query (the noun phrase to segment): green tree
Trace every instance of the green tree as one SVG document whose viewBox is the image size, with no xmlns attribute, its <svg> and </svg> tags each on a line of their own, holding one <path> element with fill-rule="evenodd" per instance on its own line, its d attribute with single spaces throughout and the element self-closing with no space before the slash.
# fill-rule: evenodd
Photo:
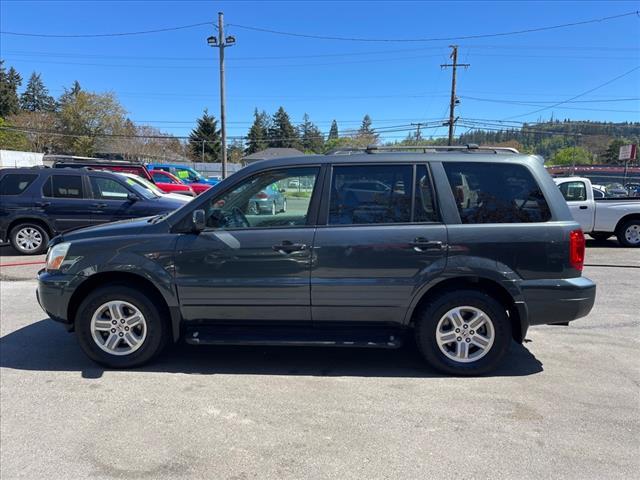
<svg viewBox="0 0 640 480">
<path fill-rule="evenodd" d="M 64 138 L 64 151 L 75 155 L 90 156 L 94 155 L 96 151 L 107 143 L 104 137 L 121 132 L 124 126 L 126 112 L 113 93 L 98 94 L 85 91 L 80 91 L 74 98 L 61 107 L 58 117 L 60 123 L 60 127 L 68 136 Z"/>
<path fill-rule="evenodd" d="M 306 112 L 303 117 L 303 122 L 299 127 L 299 135 L 300 133 L 302 147 L 305 152 L 320 153 L 323 151 L 324 143 L 324 136 L 316 125 L 310 121 L 309 116 Z"/>
<path fill-rule="evenodd" d="M 49 112 L 54 111 L 56 106 L 55 101 L 52 96 L 49 95 L 48 91 L 41 78 L 41 75 L 33 72 L 28 82 L 25 90 L 20 97 L 20 103 L 22 110 L 33 112 Z"/>
<path fill-rule="evenodd" d="M 329 130 L 328 140 L 331 140 L 338 139 L 339 135 L 337 121 L 334 119 L 331 124 L 330 131 Z"/>
<path fill-rule="evenodd" d="M 628 141 L 623 138 L 618 138 L 611 141 L 608 146 L 604 155 L 604 160 L 606 163 L 617 164 L 622 162 L 619 159 L 619 153 L 620 147 L 629 143 Z"/>
<path fill-rule="evenodd" d="M 73 101 L 82 90 L 80 83 L 76 80 L 69 89 L 65 87 L 63 92 L 60 96 L 58 100 L 58 107 L 63 108 L 66 103 Z"/>
<path fill-rule="evenodd" d="M 291 122 L 289 116 L 282 106 L 281 106 L 273 116 L 271 125 L 268 131 L 269 147 L 284 148 L 296 148 L 300 147 L 300 139 L 297 131 Z"/>
<path fill-rule="evenodd" d="M 363 118 L 361 125 L 359 129 L 356 134 L 356 140 L 359 146 L 365 146 L 371 144 L 376 144 L 378 141 L 378 136 L 372 127 L 372 121 L 370 116 L 367 113 Z"/>
<path fill-rule="evenodd" d="M 202 117 L 197 120 L 197 126 L 191 133 L 189 137 L 189 150 L 193 157 L 205 162 L 217 162 L 221 161 L 221 153 L 222 149 L 220 132 L 217 126 L 217 121 L 213 115 L 209 115 L 207 109 L 205 109 Z M 204 142 L 204 156 L 203 153 L 203 140 Z"/>
<path fill-rule="evenodd" d="M 27 151 L 29 150 L 29 141 L 27 137 L 24 133 L 8 129 L 14 126 L 7 122 L 4 118 L 0 117 L 0 149 L 10 150 Z"/>
<path fill-rule="evenodd" d="M 590 164 L 592 161 L 592 155 L 585 149 L 581 147 L 567 147 L 559 150 L 554 154 L 549 163 L 553 165 L 567 165 Z"/>
<path fill-rule="evenodd" d="M 243 141 L 237 138 L 233 140 L 228 148 L 228 161 L 231 163 L 241 163 L 244 151 Z"/>
<path fill-rule="evenodd" d="M 254 121 L 247 135 L 247 146 L 244 153 L 247 155 L 266 149 L 268 146 L 269 124 L 269 119 L 268 115 L 265 111 L 259 112 L 257 108 L 254 111 Z"/>
<path fill-rule="evenodd" d="M 20 104 L 17 91 L 22 82 L 22 79 L 18 72 L 12 67 L 6 73 L 4 66 L 4 61 L 0 59 L 0 117 L 5 117 L 19 112 Z"/>
</svg>

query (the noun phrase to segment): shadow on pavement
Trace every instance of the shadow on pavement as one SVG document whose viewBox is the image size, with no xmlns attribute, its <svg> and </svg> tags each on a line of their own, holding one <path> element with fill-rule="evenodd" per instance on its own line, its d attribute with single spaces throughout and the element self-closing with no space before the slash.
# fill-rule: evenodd
<svg viewBox="0 0 640 480">
<path fill-rule="evenodd" d="M 603 240 L 598 241 L 594 240 L 589 237 L 586 237 L 586 246 L 589 248 L 624 248 L 617 240 L 615 236 L 611 236 L 608 240 L 601 241 Z"/>
<path fill-rule="evenodd" d="M 425 366 L 414 346 L 410 345 L 397 350 L 318 347 L 280 347 L 194 346 L 178 343 L 149 365 L 135 370 L 145 372 L 181 373 L 203 375 L 228 374 L 323 376 L 398 377 L 430 378 L 444 376 Z M 84 378 L 100 378 L 105 370 L 87 358 L 79 347 L 74 334 L 70 334 L 51 320 L 46 319 L 34 323 L 0 338 L 0 367 L 22 370 L 49 371 L 79 371 Z M 543 368 L 541 362 L 523 346 L 514 343 L 502 366 L 490 376 L 525 376 L 541 372 Z"/>
</svg>

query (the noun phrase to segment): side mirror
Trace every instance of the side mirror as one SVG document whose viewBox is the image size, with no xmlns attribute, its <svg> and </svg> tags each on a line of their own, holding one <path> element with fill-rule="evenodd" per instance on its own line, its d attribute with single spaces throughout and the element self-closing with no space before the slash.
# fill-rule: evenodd
<svg viewBox="0 0 640 480">
<path fill-rule="evenodd" d="M 132 203 L 134 203 L 138 201 L 140 199 L 136 194 L 132 193 L 128 193 L 127 198 L 128 201 Z"/>
<path fill-rule="evenodd" d="M 206 227 L 206 223 L 205 212 L 203 209 L 193 210 L 192 217 L 193 231 L 198 232 L 203 231 Z"/>
</svg>

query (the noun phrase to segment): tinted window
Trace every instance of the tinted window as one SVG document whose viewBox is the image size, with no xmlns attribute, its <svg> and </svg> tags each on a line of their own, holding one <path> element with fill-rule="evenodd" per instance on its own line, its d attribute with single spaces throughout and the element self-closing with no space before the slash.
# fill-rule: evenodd
<svg viewBox="0 0 640 480">
<path fill-rule="evenodd" d="M 361 166 L 334 166 L 331 185 L 329 220 L 329 224 L 379 224 L 402 223 L 410 222 L 413 168 L 409 165 L 389 166 L 365 165 Z"/>
<path fill-rule="evenodd" d="M 452 162 L 443 164 L 455 198 L 462 223 L 522 223 L 548 221 L 551 217 L 547 203 L 539 187 L 529 171 L 524 166 L 509 164 L 487 163 L 464 163 Z"/>
<path fill-rule="evenodd" d="M 591 190 L 593 190 L 593 194 L 594 198 L 604 198 L 605 196 L 604 192 L 603 192 L 595 188 Z"/>
<path fill-rule="evenodd" d="M 559 188 L 566 201 L 584 201 L 587 199 L 585 182 L 577 181 L 572 182 L 567 182 L 560 184 Z"/>
<path fill-rule="evenodd" d="M 416 171 L 415 202 L 414 204 L 415 208 L 413 222 L 434 222 L 438 221 L 438 216 L 435 209 L 433 189 L 427 169 L 426 165 L 418 165 Z"/>
<path fill-rule="evenodd" d="M 37 174 L 7 174 L 0 181 L 0 195 L 20 195 L 38 176 Z"/>
<path fill-rule="evenodd" d="M 66 198 L 84 198 L 84 194 L 82 184 L 82 177 L 73 175 L 52 175 L 43 187 L 43 194 L 45 197 Z"/>
<path fill-rule="evenodd" d="M 126 200 L 129 194 L 129 190 L 121 184 L 113 179 L 100 177 L 90 177 L 91 185 L 94 197 L 95 198 L 113 200 Z"/>
<path fill-rule="evenodd" d="M 253 176 L 245 180 L 228 192 L 212 199 L 206 208 L 207 226 L 213 228 L 264 228 L 306 225 L 307 221 L 309 206 L 318 172 L 318 168 L 314 167 L 275 170 L 264 172 Z"/>
</svg>

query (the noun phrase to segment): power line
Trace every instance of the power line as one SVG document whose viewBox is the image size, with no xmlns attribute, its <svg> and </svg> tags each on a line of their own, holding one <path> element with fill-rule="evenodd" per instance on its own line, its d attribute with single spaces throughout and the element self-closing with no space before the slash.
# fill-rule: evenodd
<svg viewBox="0 0 640 480">
<path fill-rule="evenodd" d="M 110 37 L 132 36 L 139 35 L 158 33 L 188 29 L 206 25 L 215 25 L 211 22 L 200 22 L 200 23 L 155 29 L 143 31 L 125 32 L 90 34 L 49 34 L 22 32 L 0 31 L 0 34 L 6 35 L 32 37 L 51 38 L 87 38 Z"/>
<path fill-rule="evenodd" d="M 523 34 L 564 28 L 609 21 L 625 17 L 640 15 L 640 11 L 632 11 L 621 14 L 556 25 L 518 30 L 514 31 L 483 34 L 448 37 L 416 38 L 374 38 L 352 37 L 330 36 L 299 33 L 282 31 L 258 27 L 235 24 L 229 24 L 229 26 L 249 30 L 280 35 L 323 40 L 351 41 L 352 42 L 419 42 L 452 41 L 507 36 Z"/>
<path fill-rule="evenodd" d="M 524 102 L 530 103 L 549 104 L 557 103 L 559 100 L 551 101 L 525 100 L 512 100 L 492 99 L 475 97 L 471 96 L 461 95 L 460 98 L 480 101 L 500 103 L 509 103 L 520 104 Z M 617 98 L 597 100 L 589 100 L 567 101 L 563 103 L 570 103 L 574 104 L 581 103 L 600 103 L 621 102 L 636 101 L 640 100 L 640 97 L 628 97 L 626 98 Z"/>
<path fill-rule="evenodd" d="M 546 110 L 551 109 L 574 100 L 590 93 L 614 82 L 640 69 L 640 64 L 630 70 L 607 81 L 597 86 L 563 101 L 555 103 L 555 104 L 545 107 L 523 114 L 507 117 L 505 119 L 521 118 L 519 117 L 527 116 L 541 112 Z"/>
</svg>

